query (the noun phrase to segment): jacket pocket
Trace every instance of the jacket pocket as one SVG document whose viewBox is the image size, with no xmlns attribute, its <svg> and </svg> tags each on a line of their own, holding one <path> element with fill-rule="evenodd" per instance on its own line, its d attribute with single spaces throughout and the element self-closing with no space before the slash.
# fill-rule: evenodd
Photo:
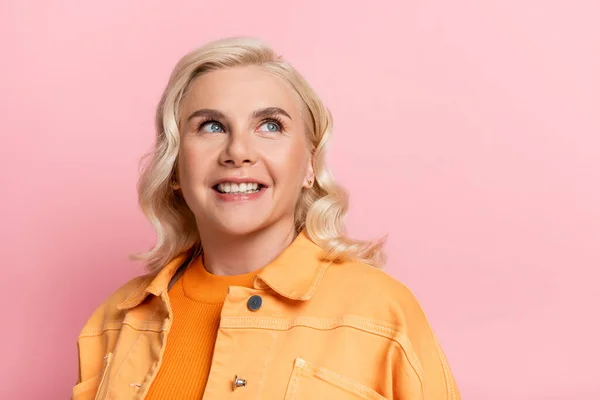
<svg viewBox="0 0 600 400">
<path fill-rule="evenodd" d="M 320 366 L 315 365 L 301 358 L 297 358 L 295 362 L 284 400 L 310 400 L 317 399 L 340 400 L 355 400 L 359 399 L 368 400 L 386 400 L 384 397 L 372 389 L 364 385 L 338 373 Z"/>
<path fill-rule="evenodd" d="M 108 374 L 110 364 L 112 360 L 112 353 L 108 353 L 104 359 L 102 370 L 96 375 L 91 378 L 85 380 L 73 387 L 72 392 L 71 400 L 95 400 L 102 399 L 105 395 L 103 387 L 105 386 L 107 374 Z"/>
</svg>

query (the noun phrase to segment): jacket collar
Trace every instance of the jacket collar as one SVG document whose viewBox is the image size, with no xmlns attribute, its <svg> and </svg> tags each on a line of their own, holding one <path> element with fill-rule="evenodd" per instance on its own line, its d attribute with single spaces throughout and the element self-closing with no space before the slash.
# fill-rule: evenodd
<svg viewBox="0 0 600 400">
<path fill-rule="evenodd" d="M 269 288 L 288 299 L 304 301 L 308 300 L 312 297 L 326 270 L 331 262 L 324 259 L 325 251 L 309 239 L 304 229 L 290 245 L 273 261 L 264 268 L 256 277 L 254 283 L 254 288 L 259 289 Z M 122 311 L 136 307 L 149 295 L 160 296 L 168 290 L 169 283 L 178 270 L 185 268 L 191 257 L 191 249 L 178 255 L 157 273 L 148 275 L 134 292 L 116 307 Z"/>
</svg>

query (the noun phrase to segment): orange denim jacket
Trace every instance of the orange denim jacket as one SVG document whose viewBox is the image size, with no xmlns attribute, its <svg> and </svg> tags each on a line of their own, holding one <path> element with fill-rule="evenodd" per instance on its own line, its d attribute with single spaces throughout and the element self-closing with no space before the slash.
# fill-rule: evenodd
<svg viewBox="0 0 600 400">
<path fill-rule="evenodd" d="M 212 364 L 204 396 L 205 400 L 239 399 L 298 400 L 308 399 L 349 400 L 353 399 L 460 400 L 460 395 L 445 357 L 417 300 L 407 288 L 381 270 L 356 262 L 333 263 L 322 260 L 323 251 L 302 232 L 282 254 L 259 273 L 252 288 L 230 287 L 222 311 Z M 184 252 L 157 273 L 138 277 L 124 285 L 93 313 L 78 337 L 79 379 L 72 392 L 72 399 L 143 399 L 160 367 L 172 321 L 172 312 L 168 295 L 170 285 L 182 271 L 190 254 Z"/>
</svg>

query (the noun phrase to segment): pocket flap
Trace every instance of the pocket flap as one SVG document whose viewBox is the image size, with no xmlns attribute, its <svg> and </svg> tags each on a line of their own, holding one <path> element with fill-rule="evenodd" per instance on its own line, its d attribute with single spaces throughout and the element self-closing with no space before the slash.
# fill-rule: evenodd
<svg viewBox="0 0 600 400">
<path fill-rule="evenodd" d="M 298 356 L 295 361 L 293 370 L 286 393 L 285 400 L 290 400 L 294 399 L 299 400 L 321 398 L 335 400 L 350 400 L 354 399 L 375 400 L 387 400 L 381 394 L 361 383 L 332 370 L 314 364 Z"/>
</svg>

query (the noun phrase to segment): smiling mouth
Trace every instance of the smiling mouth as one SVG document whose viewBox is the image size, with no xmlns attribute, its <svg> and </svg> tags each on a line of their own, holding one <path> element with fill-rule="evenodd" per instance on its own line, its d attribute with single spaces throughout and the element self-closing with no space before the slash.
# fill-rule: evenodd
<svg viewBox="0 0 600 400">
<path fill-rule="evenodd" d="M 213 186 L 213 189 L 220 193 L 225 194 L 249 194 L 256 193 L 267 187 L 256 182 L 238 183 L 233 183 L 225 182 Z"/>
</svg>

